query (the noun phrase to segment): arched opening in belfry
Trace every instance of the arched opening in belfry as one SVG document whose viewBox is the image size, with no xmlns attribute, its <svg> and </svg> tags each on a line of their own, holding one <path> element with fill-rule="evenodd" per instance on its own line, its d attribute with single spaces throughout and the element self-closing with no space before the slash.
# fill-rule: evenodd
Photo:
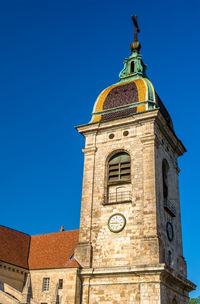
<svg viewBox="0 0 200 304">
<path fill-rule="evenodd" d="M 131 161 L 130 155 L 126 152 L 125 151 L 121 151 L 114 154 L 112 154 L 112 155 L 108 161 L 107 166 L 107 203 L 116 203 L 126 201 L 130 201 L 131 199 Z"/>
<path fill-rule="evenodd" d="M 164 159 L 162 163 L 162 173 L 163 189 L 163 195 L 164 201 L 167 201 L 168 199 L 168 192 L 169 194 L 168 187 L 168 179 L 169 165 L 166 159 Z"/>
</svg>

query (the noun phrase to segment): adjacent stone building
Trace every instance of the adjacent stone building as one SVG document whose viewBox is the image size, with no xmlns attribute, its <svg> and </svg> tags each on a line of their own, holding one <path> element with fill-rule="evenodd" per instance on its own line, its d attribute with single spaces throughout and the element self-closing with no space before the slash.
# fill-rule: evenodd
<svg viewBox="0 0 200 304">
<path fill-rule="evenodd" d="M 128 304 L 181 304 L 188 303 L 188 293 L 195 288 L 194 284 L 187 280 L 186 262 L 183 256 L 179 191 L 179 169 L 177 160 L 186 150 L 181 141 L 177 138 L 170 115 L 155 90 L 146 73 L 146 67 L 139 52 L 141 44 L 137 41 L 138 21 L 134 17 L 135 31 L 134 40 L 131 44 L 131 56 L 125 59 L 119 82 L 103 90 L 95 102 L 91 122 L 77 127 L 78 132 L 85 137 L 83 182 L 80 229 L 72 231 L 61 231 L 56 233 L 32 236 L 1 226 L 0 231 L 0 278 L 1 282 L 0 295 L 0 303 L 81 304 Z"/>
<path fill-rule="evenodd" d="M 73 257 L 74 252 L 74 248 L 78 241 L 79 230 L 69 231 L 62 231 L 55 233 L 31 236 L 0 225 L 0 279 L 1 283 L 0 290 L 0 303 L 5 304 L 24 303 L 46 303 L 50 304 L 65 303 L 80 303 L 74 301 L 80 297 L 80 280 L 77 273 L 80 266 Z"/>
</svg>

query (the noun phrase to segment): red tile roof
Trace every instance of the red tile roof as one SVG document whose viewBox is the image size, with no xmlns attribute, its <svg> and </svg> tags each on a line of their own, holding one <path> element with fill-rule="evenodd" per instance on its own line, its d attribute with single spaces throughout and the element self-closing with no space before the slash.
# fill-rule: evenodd
<svg viewBox="0 0 200 304">
<path fill-rule="evenodd" d="M 30 236 L 27 234 L 14 230 L 10 228 L 6 227 L 0 225 L 0 260 L 1 260 L 14 265 L 25 268 L 28 268 L 28 257 L 30 241 Z"/>
<path fill-rule="evenodd" d="M 79 267 L 78 263 L 74 260 L 70 260 L 70 257 L 73 255 L 75 246 L 78 242 L 78 238 L 79 230 L 75 230 L 71 231 L 65 231 L 54 233 L 47 234 L 37 235 L 31 237 L 31 241 L 29 259 L 29 269 L 55 268 L 76 267 Z"/>
<path fill-rule="evenodd" d="M 65 231 L 54 233 L 45 234 L 32 236 L 0 225 L 0 260 L 20 267 L 32 269 L 64 268 L 73 267 L 79 267 L 79 265 L 74 259 L 70 259 L 74 252 L 75 247 L 78 241 L 79 230 Z"/>
</svg>

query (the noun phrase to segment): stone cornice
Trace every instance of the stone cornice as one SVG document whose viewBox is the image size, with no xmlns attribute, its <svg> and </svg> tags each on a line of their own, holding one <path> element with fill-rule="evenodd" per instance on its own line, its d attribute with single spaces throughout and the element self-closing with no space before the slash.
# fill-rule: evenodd
<svg viewBox="0 0 200 304">
<path fill-rule="evenodd" d="M 178 273 L 173 269 L 166 265 L 165 270 L 162 274 L 162 280 L 165 284 L 166 283 L 170 281 L 173 285 L 173 282 L 177 284 L 182 288 L 189 292 L 196 289 L 196 285 L 194 284 L 190 281 Z"/>
<path fill-rule="evenodd" d="M 110 120 L 101 122 L 93 123 L 86 124 L 75 127 L 78 131 L 81 134 L 85 136 L 86 134 L 91 133 L 98 132 L 102 130 L 118 128 L 119 127 L 126 127 L 130 126 L 144 123 L 149 122 L 156 122 L 159 128 L 171 146 L 174 151 L 179 155 L 182 155 L 185 151 L 186 153 L 186 149 L 182 143 L 178 138 L 175 133 L 168 125 L 160 110 L 156 109 L 155 109 L 144 112 L 137 113 L 126 117 L 120 118 L 114 120 Z M 156 143 L 158 146 L 159 142 L 156 138 Z"/>
<path fill-rule="evenodd" d="M 154 134 L 149 134 L 151 135 L 147 135 L 140 137 L 141 143 L 142 141 L 143 146 L 147 146 L 151 145 L 158 144 L 158 140 L 156 135 Z"/>
<path fill-rule="evenodd" d="M 127 276 L 125 277 L 144 275 L 161 275 L 161 282 L 162 280 L 164 284 L 170 276 L 170 280 L 181 287 L 182 288 L 188 291 L 193 291 L 196 287 L 196 285 L 179 274 L 174 270 L 170 268 L 164 264 L 156 264 L 158 265 L 154 265 L 128 266 L 113 267 L 91 268 L 84 268 L 80 270 L 80 274 L 83 278 L 86 277 L 91 279 L 93 278 L 108 277 L 114 277 Z"/>
<path fill-rule="evenodd" d="M 89 268 L 85 268 L 81 269 L 80 274 L 83 276 L 105 276 L 110 275 L 114 276 L 117 275 L 121 275 L 136 274 L 137 275 L 141 273 L 150 273 L 154 274 L 158 272 L 160 273 L 162 272 L 164 268 L 164 264 L 160 264 L 155 266 L 156 265 L 148 266 L 144 265 L 138 266 L 123 266 L 109 267 Z"/>
<path fill-rule="evenodd" d="M 173 130 L 168 126 L 166 121 L 161 112 L 159 110 L 156 120 L 156 122 L 160 130 L 167 140 L 169 144 L 170 144 L 172 148 L 179 156 L 184 154 L 185 151 L 186 153 L 186 149 L 183 144 L 178 138 Z"/>
<path fill-rule="evenodd" d="M 96 147 L 88 147 L 90 148 L 86 148 L 82 149 L 82 152 L 88 155 L 92 155 L 96 153 L 97 149 Z"/>
</svg>

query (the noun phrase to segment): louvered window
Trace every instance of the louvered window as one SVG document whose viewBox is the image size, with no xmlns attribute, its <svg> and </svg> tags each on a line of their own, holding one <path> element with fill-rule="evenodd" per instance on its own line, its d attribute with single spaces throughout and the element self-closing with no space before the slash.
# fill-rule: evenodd
<svg viewBox="0 0 200 304">
<path fill-rule="evenodd" d="M 108 183 L 111 184 L 117 183 L 120 182 L 125 182 L 130 181 L 131 175 L 131 171 L 130 158 L 129 154 L 124 152 L 120 152 L 120 153 L 115 154 L 110 160 L 108 164 Z"/>
</svg>

